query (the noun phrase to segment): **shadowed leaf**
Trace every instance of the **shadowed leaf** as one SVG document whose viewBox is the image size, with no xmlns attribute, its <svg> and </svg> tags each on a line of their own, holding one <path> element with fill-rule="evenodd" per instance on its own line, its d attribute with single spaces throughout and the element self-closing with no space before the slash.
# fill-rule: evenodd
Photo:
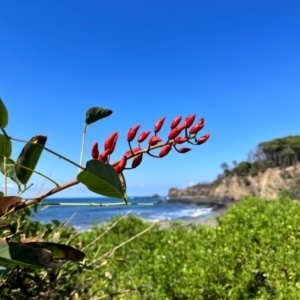
<svg viewBox="0 0 300 300">
<path fill-rule="evenodd" d="M 7 158 L 10 157 L 11 153 L 12 146 L 11 144 L 11 140 L 6 137 L 5 135 L 1 134 L 0 135 L 0 155 L 7 157 Z"/>
<path fill-rule="evenodd" d="M 0 243 L 0 261 L 16 265 L 26 266 L 38 268 L 58 268 L 62 266 L 63 262 L 55 260 L 65 260 L 80 261 L 84 259 L 85 255 L 80 251 L 67 245 L 51 243 L 43 242 L 31 242 L 27 243 L 15 242 L 9 242 L 3 239 Z"/>
<path fill-rule="evenodd" d="M 32 171 L 26 169 L 21 167 L 21 166 L 34 170 L 40 157 L 43 148 L 37 145 L 38 144 L 42 146 L 44 146 L 47 140 L 47 136 L 43 135 L 36 135 L 26 144 L 22 150 L 20 155 L 17 161 L 17 164 L 22 165 L 20 166 L 16 165 L 15 168 L 16 173 L 17 177 L 22 184 L 26 185 L 32 174 Z M 36 144 L 32 144 L 33 141 Z"/>
<path fill-rule="evenodd" d="M 18 206 L 24 203 L 24 201 L 21 197 L 13 196 L 6 196 L 0 198 L 0 217 L 4 215 L 11 209 L 16 206 Z"/>
<path fill-rule="evenodd" d="M 112 114 L 112 110 L 107 109 L 99 107 L 93 107 L 89 109 L 88 110 L 86 113 L 86 119 L 85 121 L 87 125 L 89 125 L 99 120 L 109 116 Z"/>
<path fill-rule="evenodd" d="M 5 128 L 7 126 L 8 122 L 8 112 L 1 98 L 0 99 L 0 128 Z"/>
<path fill-rule="evenodd" d="M 86 169 L 78 174 L 77 178 L 79 182 L 83 183 L 88 189 L 95 193 L 109 197 L 118 198 L 125 198 L 125 193 L 119 176 L 111 165 L 105 163 L 101 161 L 95 160 L 89 160 L 86 165 Z"/>
</svg>

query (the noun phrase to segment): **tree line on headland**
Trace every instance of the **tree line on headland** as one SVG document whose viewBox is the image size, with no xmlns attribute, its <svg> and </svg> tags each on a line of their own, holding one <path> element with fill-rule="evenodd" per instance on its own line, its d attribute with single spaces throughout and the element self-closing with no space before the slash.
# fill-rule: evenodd
<svg viewBox="0 0 300 300">
<path fill-rule="evenodd" d="M 224 177 L 232 175 L 249 175 L 253 176 L 258 175 L 259 172 L 264 172 L 268 168 L 276 167 L 280 167 L 285 168 L 291 166 L 296 166 L 300 160 L 300 135 L 294 136 L 289 136 L 282 138 L 277 138 L 273 140 L 259 143 L 256 149 L 249 152 L 247 160 L 239 163 L 233 161 L 234 166 L 231 170 L 225 162 L 220 165 L 223 170 L 223 174 L 219 177 Z"/>
</svg>

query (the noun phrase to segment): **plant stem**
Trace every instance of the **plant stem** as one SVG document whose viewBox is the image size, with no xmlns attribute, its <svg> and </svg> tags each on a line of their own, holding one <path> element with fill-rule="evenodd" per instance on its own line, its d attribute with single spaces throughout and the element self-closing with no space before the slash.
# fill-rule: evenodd
<svg viewBox="0 0 300 300">
<path fill-rule="evenodd" d="M 7 196 L 7 183 L 6 168 L 6 158 L 4 155 L 4 166 L 3 164 L 4 170 L 4 196 Z"/>
<path fill-rule="evenodd" d="M 56 185 L 56 187 L 59 187 L 59 184 L 53 180 L 49 177 L 45 175 L 40 172 L 36 171 L 21 165 L 17 163 L 14 164 L 19 166 L 20 166 L 20 167 L 35 173 L 45 178 L 50 181 Z"/>
<path fill-rule="evenodd" d="M 83 157 L 84 153 L 85 139 L 85 135 L 88 128 L 88 125 L 86 125 L 83 132 L 82 137 L 82 143 L 81 147 L 80 160 L 79 165 L 82 166 Z M 79 169 L 79 173 L 78 171 L 79 174 L 82 168 L 81 166 Z"/>
<path fill-rule="evenodd" d="M 8 137 L 9 139 L 20 142 L 29 143 L 36 145 L 51 153 L 56 156 L 66 161 L 83 170 L 84 170 L 84 168 L 76 163 L 65 157 L 48 148 L 37 143 L 36 143 L 29 141 L 18 139 L 10 137 Z"/>
</svg>

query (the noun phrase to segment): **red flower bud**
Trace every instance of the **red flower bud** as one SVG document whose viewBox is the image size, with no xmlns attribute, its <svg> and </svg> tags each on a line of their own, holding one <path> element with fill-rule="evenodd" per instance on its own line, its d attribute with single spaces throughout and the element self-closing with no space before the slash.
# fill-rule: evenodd
<svg viewBox="0 0 300 300">
<path fill-rule="evenodd" d="M 142 142 L 147 138 L 151 131 L 146 131 L 142 133 L 141 133 L 139 137 L 138 138 L 138 142 L 141 143 Z"/>
<path fill-rule="evenodd" d="M 92 144 L 91 155 L 93 159 L 97 159 L 99 155 L 98 144 L 98 142 L 95 142 Z"/>
<path fill-rule="evenodd" d="M 188 139 L 184 137 L 176 137 L 175 141 L 177 144 L 181 144 L 187 142 Z"/>
<path fill-rule="evenodd" d="M 190 148 L 181 148 L 177 150 L 179 151 L 177 152 L 181 153 L 185 153 L 191 150 Z"/>
<path fill-rule="evenodd" d="M 123 156 L 119 163 L 114 168 L 115 170 L 118 174 L 122 172 L 125 168 L 127 160 L 127 156 L 125 155 L 123 155 Z"/>
<path fill-rule="evenodd" d="M 170 144 L 168 144 L 162 148 L 159 154 L 159 157 L 163 157 L 167 155 L 170 151 L 172 147 L 172 145 Z"/>
<path fill-rule="evenodd" d="M 174 129 L 180 122 L 182 118 L 182 116 L 178 116 L 172 121 L 171 125 L 171 129 Z"/>
<path fill-rule="evenodd" d="M 102 154 L 99 155 L 98 160 L 105 162 L 107 162 L 109 154 L 110 149 L 105 150 Z"/>
<path fill-rule="evenodd" d="M 207 134 L 203 136 L 199 139 L 198 138 L 197 144 L 199 145 L 205 142 L 209 139 L 210 135 L 210 133 Z"/>
<path fill-rule="evenodd" d="M 191 115 L 185 119 L 185 123 L 183 124 L 185 124 L 185 128 L 189 128 L 192 124 L 193 123 L 196 116 L 197 115 L 193 114 Z"/>
<path fill-rule="evenodd" d="M 128 131 L 127 137 L 127 141 L 130 142 L 135 138 L 137 132 L 140 127 L 140 125 L 138 124 L 134 126 Z"/>
<path fill-rule="evenodd" d="M 132 164 L 132 168 L 136 168 L 142 161 L 142 159 L 143 155 L 141 154 L 138 155 L 133 159 Z"/>
<path fill-rule="evenodd" d="M 115 148 L 118 137 L 118 133 L 114 136 L 114 140 L 113 140 L 110 148 L 108 149 L 106 150 L 108 150 L 108 154 L 114 153 L 113 152 Z"/>
<path fill-rule="evenodd" d="M 162 141 L 162 140 L 161 138 L 156 136 L 153 136 L 149 139 L 148 144 L 149 142 L 149 146 L 153 146 Z"/>
<path fill-rule="evenodd" d="M 185 127 L 186 126 L 179 126 L 171 130 L 170 135 L 169 133 L 168 139 L 175 139 L 182 131 Z"/>
<path fill-rule="evenodd" d="M 159 119 L 155 125 L 154 131 L 155 133 L 159 132 L 162 127 L 163 123 L 164 123 L 165 117 L 163 117 Z"/>
<path fill-rule="evenodd" d="M 112 147 L 113 143 L 113 142 L 115 138 L 118 134 L 118 132 L 115 132 L 111 134 L 106 140 L 104 146 L 104 150 L 106 150 Z"/>
<path fill-rule="evenodd" d="M 204 124 L 204 118 L 202 118 L 198 121 L 198 125 L 200 125 Z"/>
<path fill-rule="evenodd" d="M 132 154 L 132 152 L 135 153 L 143 149 L 140 148 L 133 148 L 131 153 L 131 150 L 128 151 L 124 154 L 127 156 L 133 155 Z"/>
<path fill-rule="evenodd" d="M 193 126 L 190 131 L 190 134 L 197 134 L 197 132 L 201 130 L 204 126 L 204 124 L 200 125 L 198 124 L 194 126 Z"/>
</svg>

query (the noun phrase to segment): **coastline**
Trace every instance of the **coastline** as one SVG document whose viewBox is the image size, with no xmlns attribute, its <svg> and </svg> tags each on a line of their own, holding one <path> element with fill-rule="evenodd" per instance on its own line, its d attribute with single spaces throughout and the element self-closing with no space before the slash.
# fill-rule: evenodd
<svg viewBox="0 0 300 300">
<path fill-rule="evenodd" d="M 213 217 L 203 218 L 197 218 L 189 220 L 185 220 L 179 221 L 183 227 L 187 227 L 187 229 L 192 226 L 199 226 L 199 225 L 216 227 L 218 226 L 218 222 L 215 217 L 222 217 L 226 215 L 229 207 L 237 202 L 233 199 L 228 197 L 211 199 L 204 197 L 182 197 L 170 198 L 165 202 L 170 204 L 174 203 L 191 204 L 213 207 L 212 208 L 215 214 Z M 171 229 L 171 223 L 175 222 L 165 220 L 157 222 L 161 229 Z"/>
</svg>

